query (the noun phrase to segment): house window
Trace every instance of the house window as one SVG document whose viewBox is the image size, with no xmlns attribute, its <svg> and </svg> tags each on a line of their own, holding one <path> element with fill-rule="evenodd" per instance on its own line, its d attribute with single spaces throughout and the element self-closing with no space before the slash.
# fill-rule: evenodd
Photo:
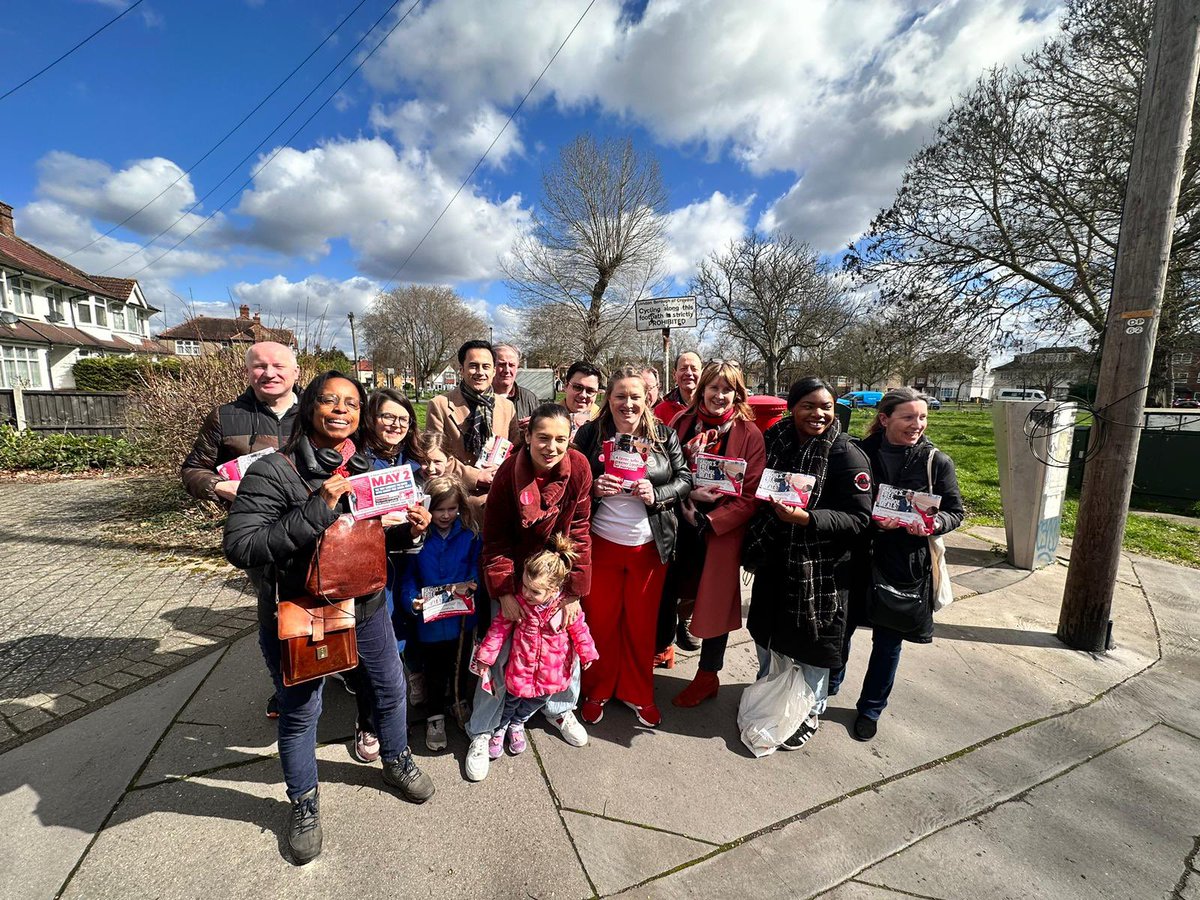
<svg viewBox="0 0 1200 900">
<path fill-rule="evenodd" d="M 1187 384 L 1189 381 L 1189 371 L 1182 369 L 1175 369 L 1173 375 L 1174 384 Z"/>
<path fill-rule="evenodd" d="M 115 304 L 108 308 L 111 319 L 111 327 L 115 330 L 126 331 L 126 315 L 124 306 Z"/>
<path fill-rule="evenodd" d="M 60 322 L 65 321 L 64 307 L 59 290 L 56 288 L 50 287 L 46 289 L 46 294 L 49 310 L 49 320 L 55 322 Z"/>
<path fill-rule="evenodd" d="M 8 388 L 19 386 L 38 388 L 42 387 L 41 368 L 37 350 L 26 347 L 0 345 L 0 385 Z"/>
<path fill-rule="evenodd" d="M 97 298 L 94 302 L 93 307 L 94 310 L 95 324 L 99 326 L 107 327 L 107 308 L 105 302 Z"/>
<path fill-rule="evenodd" d="M 10 302 L 5 304 L 11 307 L 18 315 L 33 315 L 32 287 L 29 280 L 13 278 L 8 281 L 10 298 Z"/>
<path fill-rule="evenodd" d="M 1173 353 L 1171 359 L 1171 363 L 1178 365 L 1191 365 L 1194 356 L 1190 353 Z"/>
<path fill-rule="evenodd" d="M 92 308 L 89 300 L 79 300 L 76 305 L 76 319 L 79 324 L 93 324 Z"/>
<path fill-rule="evenodd" d="M 177 355 L 184 356 L 195 356 L 200 355 L 200 341 L 196 340 L 175 340 L 175 351 Z"/>
</svg>

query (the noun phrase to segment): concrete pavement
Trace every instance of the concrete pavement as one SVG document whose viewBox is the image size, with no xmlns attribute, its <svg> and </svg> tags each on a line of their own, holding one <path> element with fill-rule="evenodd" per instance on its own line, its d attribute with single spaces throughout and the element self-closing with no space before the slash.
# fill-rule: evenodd
<svg viewBox="0 0 1200 900">
<path fill-rule="evenodd" d="M 693 710 L 676 710 L 668 701 L 694 673 L 694 657 L 655 677 L 664 723 L 657 731 L 641 728 L 626 709 L 610 708 L 585 748 L 572 748 L 540 724 L 531 729 L 531 752 L 495 762 L 486 782 L 469 785 L 461 775 L 466 739 L 452 732 L 450 752 L 430 755 L 414 726 L 414 750 L 437 784 L 438 794 L 422 808 L 406 805 L 381 786 L 378 767 L 355 764 L 346 749 L 353 725 L 353 699 L 331 683 L 326 689 L 320 754 L 325 853 L 310 866 L 294 869 L 281 857 L 280 836 L 286 810 L 271 724 L 261 716 L 262 666 L 253 637 L 243 638 L 140 690 L 0 757 L 0 805 L 10 826 L 0 838 L 0 894 L 9 897 L 443 897 L 734 896 L 881 900 L 885 898 L 1200 897 L 1196 855 L 1200 839 L 1200 612 L 1200 572 L 1133 557 L 1122 564 L 1114 610 L 1118 649 L 1101 657 L 1066 650 L 1053 636 L 1066 568 L 1060 565 L 1031 575 L 1004 567 L 983 533 L 952 535 L 950 557 L 958 601 L 940 615 L 934 645 L 905 647 L 895 694 L 873 743 L 852 741 L 853 705 L 869 647 L 869 631 L 856 636 L 850 674 L 813 739 L 803 751 L 753 759 L 737 737 L 736 705 L 756 666 L 746 633 L 735 635 L 718 699 Z"/>
</svg>

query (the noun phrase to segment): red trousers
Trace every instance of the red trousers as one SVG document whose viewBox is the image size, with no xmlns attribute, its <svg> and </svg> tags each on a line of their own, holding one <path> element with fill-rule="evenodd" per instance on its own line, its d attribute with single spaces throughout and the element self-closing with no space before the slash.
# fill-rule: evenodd
<svg viewBox="0 0 1200 900">
<path fill-rule="evenodd" d="M 592 534 L 592 592 L 581 602 L 600 658 L 581 674 L 583 698 L 605 701 L 613 698 L 638 706 L 653 704 L 653 663 L 656 639 L 656 625 L 666 572 L 654 541 L 636 548 L 619 545 Z"/>
</svg>

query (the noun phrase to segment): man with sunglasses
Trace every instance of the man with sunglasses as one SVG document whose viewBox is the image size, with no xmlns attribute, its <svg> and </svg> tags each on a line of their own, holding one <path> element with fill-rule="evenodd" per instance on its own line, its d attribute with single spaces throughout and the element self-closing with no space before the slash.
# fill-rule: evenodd
<svg viewBox="0 0 1200 900">
<path fill-rule="evenodd" d="M 694 351 L 685 351 L 677 355 L 674 372 L 675 387 L 665 395 L 653 409 L 654 415 L 662 422 L 669 425 L 676 415 L 690 406 L 701 373 L 702 363 L 699 354 Z"/>
<path fill-rule="evenodd" d="M 584 361 L 576 361 L 568 369 L 565 380 L 565 397 L 563 403 L 571 415 L 571 434 L 572 438 L 581 425 L 595 418 L 600 412 L 595 400 L 601 389 L 602 376 L 600 370 L 592 364 Z"/>
</svg>

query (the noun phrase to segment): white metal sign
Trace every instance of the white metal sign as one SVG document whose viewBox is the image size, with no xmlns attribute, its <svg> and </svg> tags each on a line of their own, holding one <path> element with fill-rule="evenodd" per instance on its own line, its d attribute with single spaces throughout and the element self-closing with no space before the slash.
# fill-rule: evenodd
<svg viewBox="0 0 1200 900">
<path fill-rule="evenodd" d="M 693 328 L 697 325 L 695 296 L 652 298 L 637 301 L 635 309 L 636 317 L 636 330 L 640 332 L 656 331 L 666 328 Z"/>
</svg>

